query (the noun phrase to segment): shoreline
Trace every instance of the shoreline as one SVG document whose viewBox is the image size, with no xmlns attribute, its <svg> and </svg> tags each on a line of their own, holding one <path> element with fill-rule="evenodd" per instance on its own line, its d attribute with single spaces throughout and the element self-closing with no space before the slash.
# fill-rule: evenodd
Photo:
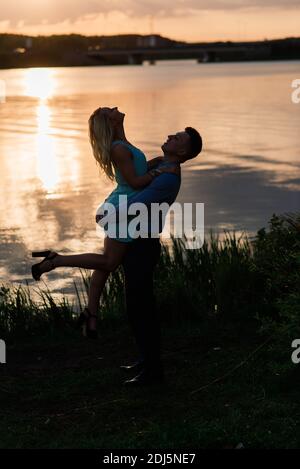
<svg viewBox="0 0 300 469">
<path fill-rule="evenodd" d="M 12 70 L 32 68 L 70 68 L 83 67 L 87 68 L 89 67 L 93 68 L 98 67 L 105 68 L 103 67 L 131 66 L 135 67 L 139 66 L 143 66 L 145 64 L 112 63 L 100 64 L 102 63 L 88 63 L 90 64 L 84 63 L 76 63 L 72 64 L 68 63 L 59 63 L 55 64 L 51 63 L 45 64 L 46 63 L 36 64 L 23 64 L 12 66 L 2 66 L 0 63 L 0 70 Z M 240 63 L 238 64 L 247 63 L 263 63 L 286 62 L 300 62 L 300 57 L 298 58 L 286 58 L 264 59 L 242 60 L 227 60 L 211 62 L 204 62 L 198 63 L 200 67 L 201 65 L 205 66 L 206 65 L 231 64 Z M 171 59 L 169 60 L 162 60 L 162 62 L 183 62 L 190 61 L 194 60 L 197 65 L 197 59 Z M 157 62 L 161 62 L 160 60 Z"/>
<path fill-rule="evenodd" d="M 141 65 L 146 61 L 152 65 L 161 60 L 184 60 L 193 59 L 201 64 L 212 63 L 293 60 L 300 60 L 300 38 L 296 37 L 258 41 L 250 41 L 234 42 L 230 41 L 214 42 L 199 42 L 195 43 L 181 42 L 157 35 L 132 35 L 106 36 L 58 35 L 35 37 L 0 33 L 0 69 L 36 67 L 54 67 L 124 65 Z"/>
</svg>

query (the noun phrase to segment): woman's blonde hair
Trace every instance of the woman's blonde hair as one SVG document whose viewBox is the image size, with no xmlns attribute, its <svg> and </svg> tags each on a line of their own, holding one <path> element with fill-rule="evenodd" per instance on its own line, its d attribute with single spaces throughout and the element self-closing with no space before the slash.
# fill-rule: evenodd
<svg viewBox="0 0 300 469">
<path fill-rule="evenodd" d="M 107 175 L 109 179 L 114 180 L 115 173 L 113 163 L 111 159 L 111 149 L 113 138 L 113 129 L 108 117 L 105 113 L 101 112 L 101 108 L 97 108 L 90 117 L 88 122 L 89 124 L 89 137 L 93 152 L 94 157 L 102 170 Z"/>
</svg>

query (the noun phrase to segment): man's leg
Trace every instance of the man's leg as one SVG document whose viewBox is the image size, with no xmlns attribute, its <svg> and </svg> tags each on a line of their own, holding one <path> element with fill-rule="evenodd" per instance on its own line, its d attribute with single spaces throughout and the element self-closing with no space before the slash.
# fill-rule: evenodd
<svg viewBox="0 0 300 469">
<path fill-rule="evenodd" d="M 138 239 L 131 244 L 127 252 L 123 261 L 125 277 L 126 307 L 129 321 L 132 328 L 141 357 L 144 363 L 144 367 L 148 374 L 158 374 L 162 372 L 160 349 L 160 323 L 157 312 L 153 288 L 153 275 L 154 269 L 158 261 L 160 253 L 160 243 L 158 239 Z"/>
</svg>

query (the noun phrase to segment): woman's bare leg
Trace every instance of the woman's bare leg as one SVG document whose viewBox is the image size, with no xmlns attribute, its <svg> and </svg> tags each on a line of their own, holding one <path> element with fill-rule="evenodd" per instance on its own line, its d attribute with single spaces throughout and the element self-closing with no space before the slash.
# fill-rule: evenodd
<svg viewBox="0 0 300 469">
<path fill-rule="evenodd" d="M 76 267 L 88 269 L 95 269 L 92 275 L 89 289 L 88 302 L 88 310 L 93 315 L 97 314 L 100 298 L 109 274 L 117 268 L 121 263 L 127 248 L 127 243 L 123 243 L 106 237 L 104 241 L 104 250 L 103 254 L 95 254 L 91 253 L 78 255 L 71 255 L 67 256 L 61 255 L 57 255 L 52 261 L 55 268 L 60 267 Z M 89 329 L 96 329 L 96 318 L 90 316 L 89 321 Z M 42 266 L 45 273 L 51 269 L 51 262 L 45 261 Z"/>
<path fill-rule="evenodd" d="M 105 284 L 109 276 L 110 271 L 106 270 L 95 270 L 92 275 L 89 289 L 88 302 L 88 309 L 91 314 L 96 315 L 98 310 L 101 295 L 105 286 Z M 107 237 L 104 243 L 104 255 L 109 259 L 109 263 L 113 266 L 116 265 L 116 267 L 121 263 L 126 250 L 126 244 L 118 242 Z M 92 317 L 89 320 L 89 329 L 93 330 L 97 328 L 96 322 L 96 318 Z M 121 244 L 121 249 L 119 249 L 119 244 Z M 115 248 L 117 243 L 117 249 Z"/>
<path fill-rule="evenodd" d="M 91 314 L 96 315 L 98 310 L 101 295 L 108 277 L 110 273 L 107 271 L 101 270 L 95 270 L 92 275 L 91 278 L 89 289 L 88 299 L 88 303 L 87 307 Z M 96 319 L 92 317 L 89 320 L 89 329 L 96 329 Z"/>
<path fill-rule="evenodd" d="M 100 298 L 106 282 L 110 273 L 106 271 L 99 271 L 95 270 L 91 277 L 88 296 L 88 303 L 87 307 L 92 314 L 96 314 L 98 310 Z"/>
<path fill-rule="evenodd" d="M 76 255 L 58 255 L 51 261 L 45 261 L 41 267 L 42 273 L 52 270 L 51 263 L 52 261 L 54 268 L 63 267 L 74 267 L 97 270 L 104 270 L 108 272 L 111 272 L 115 270 L 121 262 L 125 253 L 128 244 L 106 237 L 104 243 L 104 253 L 102 254 L 89 253 Z"/>
</svg>

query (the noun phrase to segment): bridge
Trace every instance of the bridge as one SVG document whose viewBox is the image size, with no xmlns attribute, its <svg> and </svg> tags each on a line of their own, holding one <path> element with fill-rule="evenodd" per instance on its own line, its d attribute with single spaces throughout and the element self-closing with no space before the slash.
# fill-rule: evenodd
<svg viewBox="0 0 300 469">
<path fill-rule="evenodd" d="M 113 64 L 120 64 L 141 65 L 147 61 L 154 65 L 157 60 L 172 60 L 195 59 L 200 63 L 226 61 L 247 60 L 262 60 L 270 57 L 270 48 L 267 46 L 255 46 L 251 45 L 233 46 L 223 46 L 206 46 L 188 47 L 184 46 L 180 47 L 164 48 L 145 48 L 123 49 L 97 49 L 88 51 L 88 57 L 93 59 L 100 64 L 106 65 Z"/>
</svg>

